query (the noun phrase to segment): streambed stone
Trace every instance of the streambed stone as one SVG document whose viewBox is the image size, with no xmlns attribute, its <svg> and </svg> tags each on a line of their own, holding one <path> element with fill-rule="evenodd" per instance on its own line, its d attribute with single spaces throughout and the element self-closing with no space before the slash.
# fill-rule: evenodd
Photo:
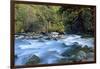
<svg viewBox="0 0 100 69">
<path fill-rule="evenodd" d="M 76 54 L 74 54 L 69 57 L 69 61 L 76 61 L 74 62 L 82 61 L 87 58 L 85 57 L 87 56 L 85 52 L 84 51 L 80 51 Z"/>
<path fill-rule="evenodd" d="M 81 48 L 81 47 L 78 43 L 74 42 L 76 43 L 72 43 L 74 44 L 70 46 L 70 49 L 68 49 L 61 54 L 63 56 L 70 56 L 79 52 Z"/>
<path fill-rule="evenodd" d="M 40 58 L 38 56 L 34 55 L 30 57 L 29 57 L 25 64 L 27 65 L 38 64 L 40 62 Z"/>
</svg>

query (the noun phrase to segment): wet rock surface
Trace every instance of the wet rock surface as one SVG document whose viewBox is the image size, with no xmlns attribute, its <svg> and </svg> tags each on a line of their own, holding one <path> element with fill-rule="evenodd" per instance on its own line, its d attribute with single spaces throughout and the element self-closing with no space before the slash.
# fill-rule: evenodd
<svg viewBox="0 0 100 69">
<path fill-rule="evenodd" d="M 81 46 L 76 42 L 74 42 L 73 45 L 70 46 L 70 49 L 67 50 L 60 55 L 64 56 L 70 56 L 79 52 L 81 48 Z"/>
<path fill-rule="evenodd" d="M 30 56 L 27 60 L 25 64 L 28 65 L 36 64 L 40 63 L 40 58 L 38 56 L 34 55 Z"/>
</svg>

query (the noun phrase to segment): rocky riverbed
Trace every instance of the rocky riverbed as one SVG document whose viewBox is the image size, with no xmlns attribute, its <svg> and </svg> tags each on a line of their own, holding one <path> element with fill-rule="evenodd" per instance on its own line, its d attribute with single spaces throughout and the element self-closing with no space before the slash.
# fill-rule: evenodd
<svg viewBox="0 0 100 69">
<path fill-rule="evenodd" d="M 21 65 L 36 64 L 47 64 L 62 63 L 68 63 L 77 62 L 90 61 L 94 61 L 94 38 L 83 38 L 79 35 L 65 35 L 64 38 L 54 39 L 52 39 L 45 37 L 40 38 L 36 39 L 30 39 L 22 38 L 24 39 L 19 38 L 15 38 L 15 64 L 17 65 Z"/>
</svg>

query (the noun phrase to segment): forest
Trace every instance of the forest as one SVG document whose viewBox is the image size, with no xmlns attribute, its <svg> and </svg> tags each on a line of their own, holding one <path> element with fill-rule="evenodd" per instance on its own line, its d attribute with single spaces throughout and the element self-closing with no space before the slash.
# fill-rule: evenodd
<svg viewBox="0 0 100 69">
<path fill-rule="evenodd" d="M 69 5 L 67 6 L 58 6 L 46 5 L 42 5 L 26 4 L 16 4 L 15 7 L 15 32 L 18 33 L 38 33 L 38 34 L 42 32 L 46 33 L 53 32 L 64 32 L 68 34 L 79 34 L 92 36 L 94 35 L 94 31 L 95 21 L 94 19 L 93 8 L 89 7 L 75 6 L 74 7 Z"/>
</svg>

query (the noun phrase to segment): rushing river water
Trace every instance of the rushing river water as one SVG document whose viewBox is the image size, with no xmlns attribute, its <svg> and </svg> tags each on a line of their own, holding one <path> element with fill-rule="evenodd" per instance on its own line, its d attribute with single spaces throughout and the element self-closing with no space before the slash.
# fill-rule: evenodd
<svg viewBox="0 0 100 69">
<path fill-rule="evenodd" d="M 15 55 L 17 55 L 17 58 L 15 60 L 15 64 L 17 65 L 21 65 L 25 64 L 26 59 L 24 58 L 30 56 L 32 54 L 36 55 L 37 56 L 42 60 L 40 64 L 50 64 L 58 62 L 56 60 L 64 57 L 60 55 L 61 53 L 70 48 L 71 47 L 63 47 L 62 44 L 65 43 L 67 45 L 71 45 L 75 42 L 77 42 L 83 46 L 87 45 L 89 47 L 93 47 L 94 43 L 94 39 L 92 38 L 81 38 L 81 36 L 77 35 L 66 35 L 64 39 L 54 40 L 45 40 L 45 38 L 43 42 L 42 42 L 37 39 L 15 39 Z"/>
</svg>

